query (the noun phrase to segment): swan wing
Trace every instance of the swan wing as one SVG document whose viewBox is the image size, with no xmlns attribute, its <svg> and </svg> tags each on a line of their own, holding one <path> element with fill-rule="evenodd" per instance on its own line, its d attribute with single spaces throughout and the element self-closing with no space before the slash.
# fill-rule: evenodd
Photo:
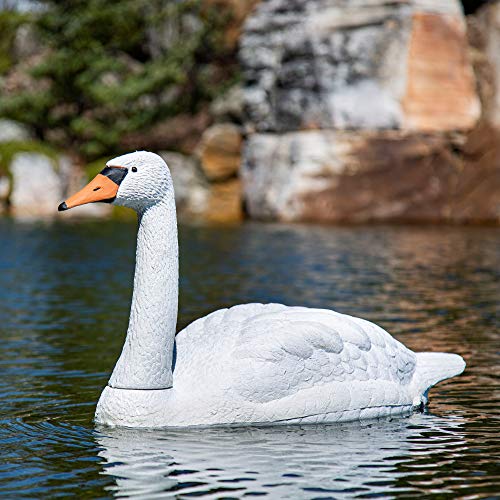
<svg viewBox="0 0 500 500">
<path fill-rule="evenodd" d="M 346 387 L 355 387 L 354 383 L 362 382 L 361 386 L 373 388 L 373 384 L 402 386 L 410 383 L 416 366 L 416 355 L 392 337 L 381 328 L 367 321 L 326 310 L 297 307 L 288 307 L 272 313 L 262 312 L 243 321 L 233 355 L 238 361 L 238 381 L 239 393 L 248 400 L 260 403 L 265 403 L 289 397 L 300 392 L 327 386 Z"/>
<path fill-rule="evenodd" d="M 267 405 L 280 401 L 289 406 L 289 399 L 301 395 L 312 400 L 317 391 L 324 403 L 324 394 L 328 386 L 337 390 L 331 397 L 340 397 L 338 391 L 340 387 L 361 388 L 373 393 L 378 385 L 385 392 L 410 383 L 416 367 L 416 355 L 378 326 L 368 321 L 327 310 L 285 306 L 278 304 L 245 304 L 217 311 L 193 323 L 177 336 L 179 366 L 174 371 L 174 383 L 191 380 L 203 385 L 206 391 L 219 390 L 231 396 L 232 404 L 239 402 L 257 405 Z"/>
</svg>

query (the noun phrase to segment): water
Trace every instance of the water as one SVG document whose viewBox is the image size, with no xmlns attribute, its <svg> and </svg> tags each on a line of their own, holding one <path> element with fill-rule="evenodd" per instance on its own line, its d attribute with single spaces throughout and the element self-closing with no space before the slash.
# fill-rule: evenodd
<svg viewBox="0 0 500 500">
<path fill-rule="evenodd" d="M 500 390 L 499 267 L 500 230 L 492 228 L 425 228 L 413 227 L 337 228 L 249 224 L 227 228 L 182 227 L 181 232 L 181 266 L 180 327 L 215 308 L 248 301 L 271 301 L 333 308 L 378 322 L 414 350 L 443 350 L 461 353 L 469 363 L 465 375 L 434 388 L 428 412 L 405 418 L 344 425 L 271 428 L 239 428 L 160 431 L 95 428 L 92 422 L 94 406 L 119 353 L 127 323 L 135 239 L 135 225 L 126 223 L 17 224 L 0 220 L 0 495 L 9 498 L 73 497 L 82 498 L 134 497 L 153 498 L 200 496 L 222 498 L 267 495 L 273 498 L 411 498 L 433 495 L 437 498 L 500 498 Z"/>
</svg>

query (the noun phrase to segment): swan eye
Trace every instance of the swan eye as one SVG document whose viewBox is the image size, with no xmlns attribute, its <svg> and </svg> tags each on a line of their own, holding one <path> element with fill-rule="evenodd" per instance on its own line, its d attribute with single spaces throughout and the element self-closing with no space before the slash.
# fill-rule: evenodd
<svg viewBox="0 0 500 500">
<path fill-rule="evenodd" d="M 132 169 L 132 172 L 137 172 L 137 168 L 136 167 L 132 167 L 131 171 Z"/>
</svg>

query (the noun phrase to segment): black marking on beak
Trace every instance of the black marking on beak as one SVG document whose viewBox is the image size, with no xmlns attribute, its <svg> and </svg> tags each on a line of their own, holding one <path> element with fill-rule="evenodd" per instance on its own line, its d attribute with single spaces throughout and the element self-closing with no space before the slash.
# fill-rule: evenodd
<svg viewBox="0 0 500 500">
<path fill-rule="evenodd" d="M 66 202 L 62 202 L 58 207 L 58 211 L 63 211 L 68 210 L 68 206 L 67 208 Z"/>
<path fill-rule="evenodd" d="M 128 169 L 124 167 L 110 167 L 106 166 L 100 173 L 100 174 L 105 176 L 112 180 L 115 184 L 120 185 L 123 180 L 128 173 Z"/>
</svg>

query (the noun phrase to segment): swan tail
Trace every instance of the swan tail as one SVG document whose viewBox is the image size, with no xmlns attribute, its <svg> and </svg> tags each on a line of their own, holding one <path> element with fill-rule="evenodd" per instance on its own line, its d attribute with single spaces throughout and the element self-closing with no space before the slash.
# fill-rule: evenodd
<svg viewBox="0 0 500 500">
<path fill-rule="evenodd" d="M 460 374 L 464 371 L 466 364 L 464 360 L 460 355 L 449 353 L 420 352 L 416 354 L 417 360 L 414 378 L 417 396 L 414 404 L 417 406 L 427 403 L 427 394 L 430 388 L 442 381 Z"/>
</svg>

